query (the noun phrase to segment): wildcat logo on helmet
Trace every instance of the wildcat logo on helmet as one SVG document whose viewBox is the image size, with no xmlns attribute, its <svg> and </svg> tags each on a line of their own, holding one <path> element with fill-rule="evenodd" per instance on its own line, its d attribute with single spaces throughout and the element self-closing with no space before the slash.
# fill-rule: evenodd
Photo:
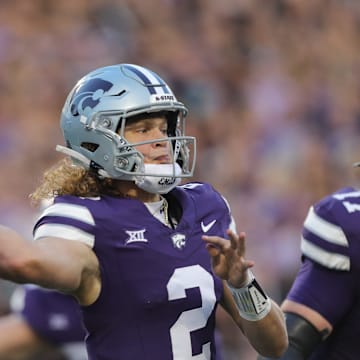
<svg viewBox="0 0 360 360">
<path fill-rule="evenodd" d="M 115 85 L 108 81 L 99 78 L 95 78 L 79 85 L 75 90 L 70 101 L 71 106 L 70 109 L 72 115 L 75 116 L 79 115 L 81 113 L 88 107 L 92 109 L 99 104 L 101 97 Z"/>
</svg>

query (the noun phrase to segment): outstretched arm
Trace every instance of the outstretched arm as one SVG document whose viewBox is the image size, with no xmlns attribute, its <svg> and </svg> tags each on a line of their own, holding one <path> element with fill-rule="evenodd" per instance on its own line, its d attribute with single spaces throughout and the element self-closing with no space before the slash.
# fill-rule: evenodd
<svg viewBox="0 0 360 360">
<path fill-rule="evenodd" d="M 33 283 L 45 287 L 57 290 L 74 295 L 78 299 L 81 304 L 87 305 L 93 302 L 97 297 L 100 287 L 100 281 L 98 263 L 96 256 L 88 246 L 78 241 L 73 241 L 56 238 L 44 238 L 34 241 L 29 241 L 24 239 L 14 231 L 4 226 L 0 226 L 0 277 L 4 279 L 18 283 Z"/>
<path fill-rule="evenodd" d="M 229 240 L 215 236 L 203 236 L 203 240 L 206 241 L 209 254 L 210 254 L 214 273 L 224 280 L 224 296 L 222 304 L 225 309 L 232 317 L 239 327 L 247 337 L 256 351 L 263 355 L 277 358 L 281 356 L 286 349 L 287 345 L 287 333 L 283 314 L 278 305 L 267 296 L 256 281 L 249 269 L 254 266 L 254 262 L 245 259 L 245 233 L 238 235 L 228 229 Z"/>
</svg>

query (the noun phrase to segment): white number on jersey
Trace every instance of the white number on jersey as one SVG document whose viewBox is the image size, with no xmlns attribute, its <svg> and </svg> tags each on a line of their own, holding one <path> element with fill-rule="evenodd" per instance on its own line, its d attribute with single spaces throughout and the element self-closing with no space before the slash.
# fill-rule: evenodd
<svg viewBox="0 0 360 360">
<path fill-rule="evenodd" d="M 342 201 L 342 204 L 350 214 L 356 211 L 360 211 L 360 205 L 359 203 L 355 203 L 348 201 Z M 333 197 L 341 201 L 342 200 L 349 198 L 355 198 L 353 197 L 359 198 L 360 196 L 360 192 L 358 191 L 354 191 L 356 192 L 351 192 L 343 194 L 337 194 Z"/>
<path fill-rule="evenodd" d="M 202 353 L 194 356 L 192 354 L 192 349 L 190 332 L 203 328 L 206 324 L 214 308 L 216 301 L 213 278 L 206 270 L 199 265 L 195 265 L 176 269 L 168 282 L 167 287 L 169 301 L 184 298 L 186 297 L 186 289 L 199 287 L 202 301 L 202 307 L 182 312 L 181 314 L 170 330 L 170 335 L 172 344 L 173 358 L 177 359 L 210 360 L 211 356 L 210 351 L 210 343 L 203 344 Z"/>
</svg>

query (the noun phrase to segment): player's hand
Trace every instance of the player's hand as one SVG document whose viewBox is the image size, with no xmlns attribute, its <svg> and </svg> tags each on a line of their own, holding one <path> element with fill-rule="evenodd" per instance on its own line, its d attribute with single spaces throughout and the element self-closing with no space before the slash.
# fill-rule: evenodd
<svg viewBox="0 0 360 360">
<path fill-rule="evenodd" d="M 213 270 L 215 274 L 224 280 L 228 281 L 230 285 L 236 288 L 240 288 L 246 284 L 248 280 L 248 269 L 254 266 L 254 262 L 245 259 L 245 234 L 243 231 L 238 235 L 233 232 L 229 229 L 227 232 L 230 240 L 215 236 L 202 236 L 202 239 L 206 242 L 208 251 L 211 257 Z"/>
</svg>

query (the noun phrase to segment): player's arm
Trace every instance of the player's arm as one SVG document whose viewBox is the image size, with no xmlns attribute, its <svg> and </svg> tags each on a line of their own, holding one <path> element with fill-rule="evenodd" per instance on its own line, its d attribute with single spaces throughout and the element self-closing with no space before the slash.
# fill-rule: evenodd
<svg viewBox="0 0 360 360">
<path fill-rule="evenodd" d="M 314 327 L 315 330 L 322 334 L 322 336 L 329 336 L 333 329 L 333 327 L 328 320 L 324 318 L 321 314 L 307 306 L 288 299 L 287 299 L 282 303 L 281 308 L 285 313 L 292 314 L 296 314 L 297 316 L 302 318 Z"/>
<path fill-rule="evenodd" d="M 289 346 L 287 352 L 279 359 L 284 360 L 306 360 L 316 349 L 320 342 L 330 334 L 333 328 L 331 324 L 325 317 L 332 318 L 333 323 L 340 319 L 351 305 L 351 278 L 348 271 L 344 272 L 347 268 L 349 259 L 346 254 L 347 240 L 341 225 L 336 220 L 339 209 L 333 197 L 328 197 L 314 207 L 310 207 L 308 214 L 304 222 L 301 243 L 303 262 L 286 299 L 281 306 L 286 316 L 286 323 L 289 340 Z M 259 356 L 258 360 L 270 359 Z M 334 299 L 337 299 L 336 305 L 334 307 Z M 339 264 L 342 271 L 338 269 Z"/>
<path fill-rule="evenodd" d="M 246 336 L 256 351 L 266 356 L 277 357 L 281 356 L 286 349 L 288 343 L 285 323 L 283 314 L 278 305 L 273 302 L 265 293 L 253 277 L 249 269 L 254 265 L 252 261 L 244 259 L 245 249 L 245 234 L 241 233 L 238 235 L 229 229 L 228 234 L 230 240 L 215 236 L 202 236 L 207 243 L 207 248 L 211 257 L 213 270 L 218 276 L 224 280 L 224 293 L 222 301 L 223 306 Z"/>
<path fill-rule="evenodd" d="M 314 351 L 322 340 L 330 334 L 332 330 L 332 326 L 322 315 L 310 308 L 301 304 L 289 300 L 285 300 L 281 307 L 285 313 L 287 332 L 288 330 L 289 345 L 287 350 L 283 356 L 278 359 L 281 360 L 306 360 Z M 258 356 L 257 360 L 271 360 L 271 358 Z"/>
<path fill-rule="evenodd" d="M 269 309 L 265 316 L 257 320 L 255 316 L 250 321 L 241 316 L 241 312 L 239 310 L 239 305 L 234 301 L 234 297 L 230 290 L 226 282 L 224 282 L 224 295 L 221 303 L 224 308 L 230 315 L 248 339 L 251 344 L 258 353 L 277 358 L 285 351 L 287 344 L 287 334 L 285 328 L 284 314 L 276 303 L 269 298 L 268 297 Z"/>
<path fill-rule="evenodd" d="M 53 354 L 55 348 L 44 341 L 32 330 L 20 314 L 10 314 L 0 318 L 0 359 L 13 360 L 26 360 L 32 357 L 38 356 L 49 351 Z"/>
<path fill-rule="evenodd" d="M 4 226 L 0 226 L 0 277 L 18 283 L 33 283 L 45 287 L 59 290 L 63 292 L 71 294 L 78 298 L 79 302 L 84 305 L 92 303 L 97 297 L 100 290 L 100 283 L 98 262 L 96 257 L 90 247 L 85 244 L 78 241 L 68 241 L 63 239 L 53 238 L 42 238 L 35 241 L 27 241 L 20 236 L 14 231 Z"/>
</svg>

